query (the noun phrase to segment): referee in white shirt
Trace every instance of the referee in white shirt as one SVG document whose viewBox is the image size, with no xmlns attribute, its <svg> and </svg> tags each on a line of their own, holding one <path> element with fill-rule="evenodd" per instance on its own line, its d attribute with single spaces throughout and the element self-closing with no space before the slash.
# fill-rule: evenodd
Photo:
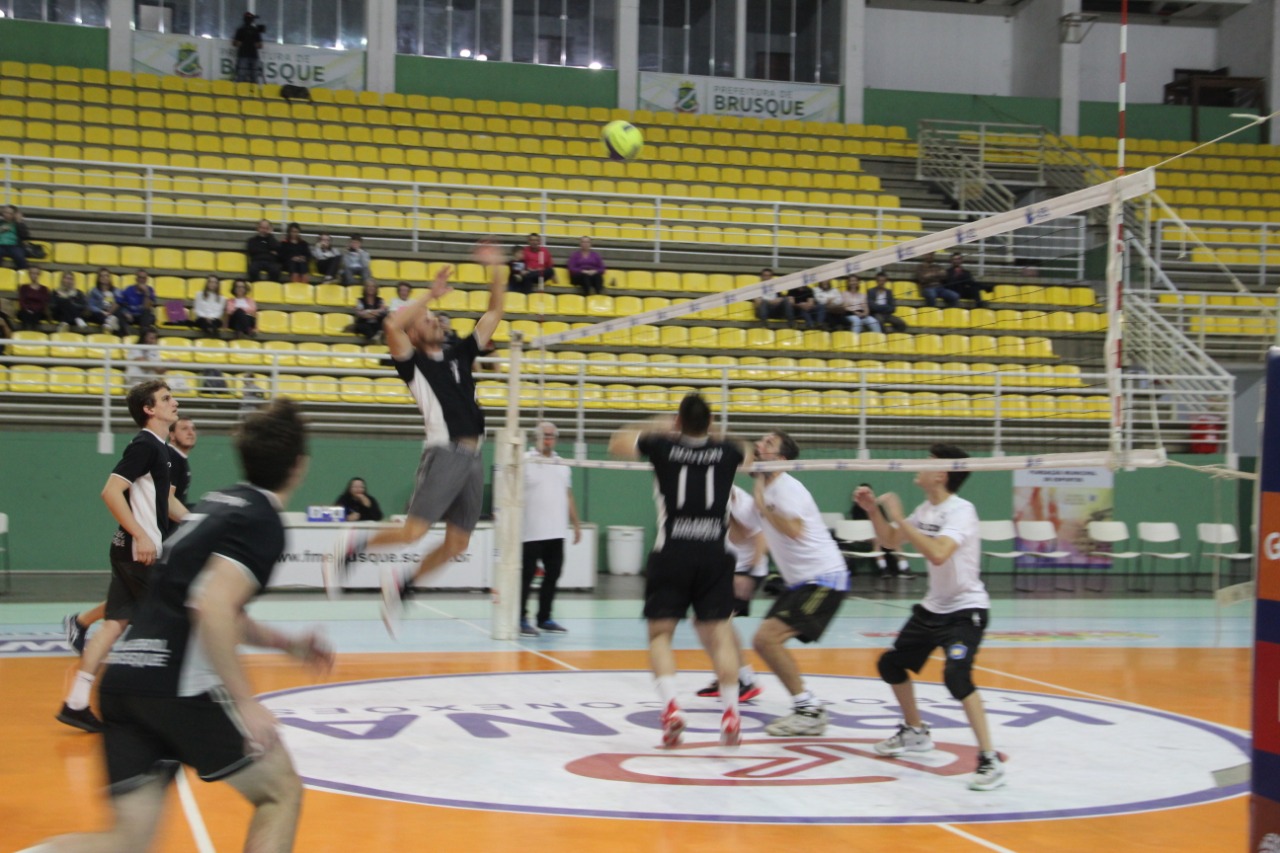
<svg viewBox="0 0 1280 853">
<path fill-rule="evenodd" d="M 542 630 L 551 633 L 566 633 L 567 629 L 552 619 L 552 610 L 557 584 L 563 567 L 565 535 L 572 523 L 575 545 L 581 540 L 581 526 L 572 490 L 571 471 L 568 466 L 540 461 L 560 458 L 554 451 L 559 431 L 554 424 L 544 421 L 536 427 L 536 446 L 526 454 L 526 463 L 522 466 L 524 491 L 521 620 L 520 632 L 522 636 L 538 636 Z M 528 603 L 539 560 L 543 566 L 543 580 L 540 588 L 535 627 L 528 617 Z"/>
</svg>

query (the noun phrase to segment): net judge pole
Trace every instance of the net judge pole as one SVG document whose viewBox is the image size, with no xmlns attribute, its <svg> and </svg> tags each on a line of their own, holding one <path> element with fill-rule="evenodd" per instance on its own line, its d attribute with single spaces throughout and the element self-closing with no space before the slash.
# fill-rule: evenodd
<svg viewBox="0 0 1280 853">
<path fill-rule="evenodd" d="M 1254 657 L 1252 787 L 1250 807 L 1249 851 L 1280 849 L 1280 347 L 1272 347 L 1268 353 L 1262 438 L 1260 521 L 1256 546 L 1257 570 L 1257 590 Z"/>
<path fill-rule="evenodd" d="M 1123 358 L 1123 306 L 1122 302 L 1124 250 L 1124 200 L 1114 187 L 1109 205 L 1108 232 L 1112 238 L 1107 256 L 1106 279 L 1106 301 L 1108 320 L 1105 342 L 1108 392 L 1111 402 L 1110 438 L 1109 447 L 1113 459 L 1119 459 L 1124 451 Z M 1122 0 L 1121 12 L 1118 100 L 1117 157 L 1117 178 L 1125 176 L 1127 57 L 1128 0 Z"/>
<path fill-rule="evenodd" d="M 521 529 L 523 517 L 523 486 L 522 479 L 523 439 L 519 424 L 519 386 L 522 345 L 522 335 L 513 332 L 510 343 L 506 411 L 506 425 L 500 433 L 496 450 L 497 545 L 496 568 L 491 589 L 493 598 L 491 635 L 494 640 L 514 640 L 517 636 L 521 589 Z"/>
</svg>

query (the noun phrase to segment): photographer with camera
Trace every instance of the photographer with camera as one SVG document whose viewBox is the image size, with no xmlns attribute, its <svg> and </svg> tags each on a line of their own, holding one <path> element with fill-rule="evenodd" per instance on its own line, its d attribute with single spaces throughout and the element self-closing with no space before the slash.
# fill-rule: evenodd
<svg viewBox="0 0 1280 853">
<path fill-rule="evenodd" d="M 244 12 L 244 23 L 233 35 L 233 45 L 237 52 L 235 75 L 234 82 L 259 82 L 262 76 L 259 55 L 262 45 L 262 35 L 265 31 L 265 25 L 255 23 L 257 16 L 252 12 Z"/>
</svg>

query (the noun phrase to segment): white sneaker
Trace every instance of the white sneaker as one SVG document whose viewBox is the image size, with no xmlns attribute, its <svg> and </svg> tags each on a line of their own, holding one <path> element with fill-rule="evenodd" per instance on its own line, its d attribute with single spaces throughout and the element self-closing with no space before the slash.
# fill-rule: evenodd
<svg viewBox="0 0 1280 853">
<path fill-rule="evenodd" d="M 400 582 L 394 571 L 388 568 L 383 572 L 381 580 L 381 613 L 384 624 L 390 636 L 394 639 L 398 639 L 399 627 L 403 609 L 402 596 Z"/>
<path fill-rule="evenodd" d="M 344 583 L 349 574 L 350 566 L 356 556 L 365 549 L 369 536 L 365 530 L 349 529 L 339 533 L 329 554 L 322 557 L 322 580 L 328 599 L 335 600 L 340 597 Z"/>
<path fill-rule="evenodd" d="M 825 709 L 818 707 L 795 708 L 790 715 L 776 719 L 767 725 L 765 730 L 769 735 L 782 737 L 803 736 L 814 736 L 823 734 L 828 723 L 828 717 Z"/>
<path fill-rule="evenodd" d="M 84 319 L 80 318 L 75 318 L 75 324 L 78 329 L 82 329 L 87 328 L 87 324 Z"/>
<path fill-rule="evenodd" d="M 1002 787 L 1005 783 L 1005 768 L 998 755 L 987 756 L 980 753 L 977 769 L 968 786 L 970 790 L 979 791 L 987 791 Z"/>
<path fill-rule="evenodd" d="M 662 748 L 673 748 L 679 744 L 686 726 L 685 718 L 681 710 L 674 701 L 669 701 L 661 717 L 662 733 Z"/>
<path fill-rule="evenodd" d="M 895 734 L 890 737 L 875 744 L 873 748 L 878 754 L 888 756 L 898 756 L 908 752 L 927 752 L 933 749 L 929 726 L 923 723 L 918 729 L 902 723 Z"/>
</svg>

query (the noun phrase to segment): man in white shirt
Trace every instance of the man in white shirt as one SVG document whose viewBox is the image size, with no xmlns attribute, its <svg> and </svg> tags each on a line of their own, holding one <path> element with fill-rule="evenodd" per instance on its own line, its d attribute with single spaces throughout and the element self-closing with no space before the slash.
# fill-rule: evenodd
<svg viewBox="0 0 1280 853">
<path fill-rule="evenodd" d="M 968 786 L 973 790 L 991 790 L 1004 784 L 1004 767 L 993 745 L 982 700 L 972 681 L 972 668 L 989 616 L 990 599 L 980 578 L 981 547 L 977 514 L 973 504 L 956 494 L 969 475 L 964 463 L 954 462 L 935 470 L 918 472 L 915 481 L 927 498 L 906 518 L 899 498 L 891 492 L 877 497 L 869 487 L 860 487 L 855 494 L 856 503 L 868 512 L 880 542 L 895 548 L 909 541 L 927 560 L 929 583 L 925 600 L 916 607 L 891 649 L 881 656 L 878 667 L 882 678 L 891 686 L 905 718 L 897 733 L 874 746 L 878 754 L 895 757 L 906 752 L 927 752 L 933 748 L 928 726 L 922 721 L 909 672 L 918 673 L 936 647 L 945 649 L 944 681 L 951 695 L 961 703 L 979 744 L 978 767 Z M 953 445 L 935 444 L 929 450 L 932 458 L 953 460 L 967 459 L 968 454 Z"/>
<path fill-rule="evenodd" d="M 843 556 L 828 530 L 813 497 L 799 481 L 786 472 L 755 473 L 754 508 L 738 517 L 748 532 L 761 531 L 788 589 L 777 599 L 754 636 L 753 647 L 792 695 L 793 712 L 768 724 L 765 731 L 774 736 L 820 735 L 827 726 L 827 714 L 813 694 L 807 690 L 795 659 L 784 646 L 792 637 L 808 644 L 818 640 L 834 616 L 848 589 L 848 569 Z M 758 461 L 794 460 L 799 454 L 798 444 L 783 431 L 773 431 L 760 438 L 755 447 Z"/>
<path fill-rule="evenodd" d="M 581 539 L 581 527 L 572 490 L 570 467 L 540 460 L 560 459 L 554 450 L 558 437 L 558 427 L 545 420 L 536 427 L 536 446 L 526 454 L 526 463 L 522 466 L 524 491 L 521 617 L 520 632 L 522 636 L 538 636 L 541 631 L 564 634 L 568 630 L 552 619 L 552 609 L 557 585 L 563 565 L 565 536 L 571 522 L 576 545 Z M 528 617 L 528 603 L 539 560 L 542 562 L 544 574 L 539 593 L 536 629 Z"/>
</svg>

